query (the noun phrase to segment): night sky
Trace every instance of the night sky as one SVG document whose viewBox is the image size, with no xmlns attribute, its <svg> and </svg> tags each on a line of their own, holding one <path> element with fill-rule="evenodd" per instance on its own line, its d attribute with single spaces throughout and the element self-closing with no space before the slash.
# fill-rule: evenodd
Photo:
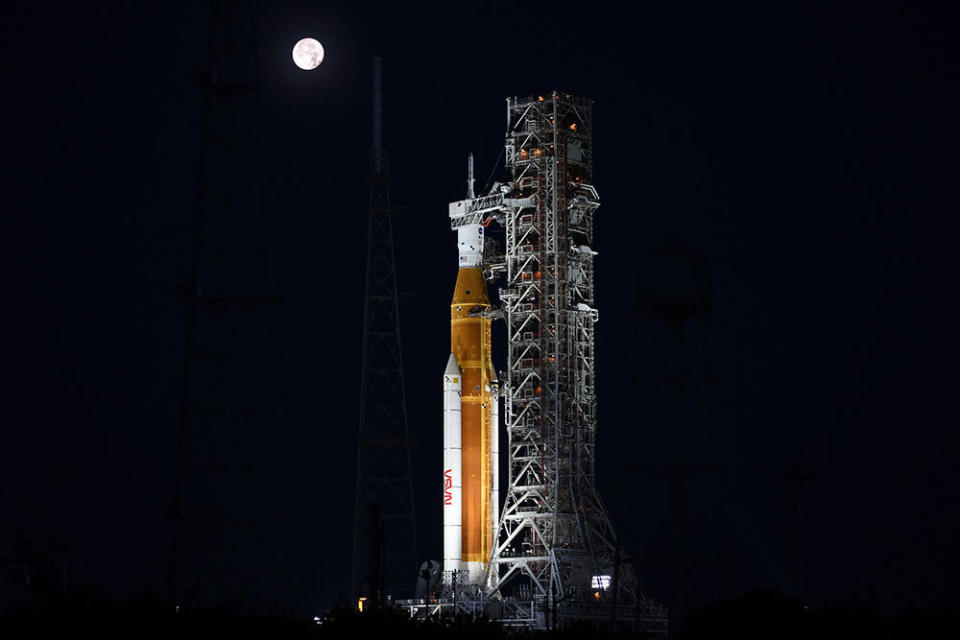
<svg viewBox="0 0 960 640">
<path fill-rule="evenodd" d="M 715 273 L 715 375 L 702 428 L 711 433 L 709 457 L 725 478 L 691 477 L 690 504 L 709 502 L 717 514 L 712 528 L 690 531 L 717 560 L 692 560 L 694 581 L 710 575 L 710 593 L 725 599 L 759 587 L 791 593 L 793 511 L 784 474 L 797 459 L 810 476 L 803 489 L 806 597 L 816 605 L 858 601 L 896 611 L 911 607 L 955 607 L 960 566 L 960 460 L 956 413 L 955 246 L 960 65 L 957 9 L 871 3 L 755 4 L 577 3 L 542 14 L 534 5 L 446 3 L 431 10 L 406 3 L 266 2 L 260 11 L 262 239 L 271 246 L 271 275 L 282 302 L 273 309 L 271 345 L 281 355 L 272 380 L 281 399 L 269 430 L 237 434 L 256 446 L 257 500 L 251 500 L 252 534 L 244 552 L 261 570 L 251 601 L 310 616 L 349 590 L 359 390 L 372 57 L 384 58 L 384 143 L 393 161 L 396 248 L 420 557 L 440 557 L 441 376 L 449 348 L 449 301 L 456 274 L 456 251 L 446 203 L 464 197 L 466 155 L 475 153 L 479 190 L 492 174 L 504 140 L 504 97 L 561 90 L 594 98 L 595 182 L 603 203 L 597 214 L 599 488 L 653 598 L 666 599 L 663 545 L 667 535 L 664 476 L 635 470 L 661 461 L 656 392 L 644 383 L 660 366 L 642 355 L 663 340 L 662 327 L 635 316 L 635 287 L 647 257 L 665 242 L 679 243 L 707 257 Z M 205 66 L 209 13 L 205 3 L 42 4 L 22 2 L 1 9 L 3 60 L 6 377 L 0 451 L 0 517 L 17 520 L 35 541 L 65 562 L 71 585 L 95 585 L 117 599 L 147 590 L 162 595 L 168 558 L 187 305 L 176 293 L 188 281 L 200 150 L 201 93 L 193 78 Z M 304 36 L 317 37 L 327 49 L 323 65 L 309 74 L 294 67 L 289 50 Z"/>
</svg>

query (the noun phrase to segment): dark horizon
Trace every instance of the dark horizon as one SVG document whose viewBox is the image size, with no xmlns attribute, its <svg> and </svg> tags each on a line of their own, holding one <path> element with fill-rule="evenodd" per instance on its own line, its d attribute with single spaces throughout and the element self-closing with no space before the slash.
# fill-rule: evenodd
<svg viewBox="0 0 960 640">
<path fill-rule="evenodd" d="M 893 613 L 913 608 L 956 609 L 953 575 L 960 572 L 960 466 L 952 394 L 955 337 L 949 327 L 960 61 L 953 34 L 958 8 L 709 6 L 688 9 L 646 4 L 558 11 L 528 34 L 508 3 L 466 3 L 441 12 L 387 5 L 290 1 L 260 8 L 260 155 L 264 218 L 239 220 L 270 245 L 270 285 L 281 299 L 261 336 L 280 355 L 272 374 L 277 410 L 270 428 L 235 423 L 230 439 L 256 460 L 248 494 L 232 493 L 221 505 L 253 523 L 228 563 L 258 586 L 246 596 L 259 608 L 312 616 L 349 592 L 370 135 L 370 60 L 380 54 L 384 62 L 384 146 L 391 154 L 401 321 L 420 558 L 440 555 L 440 378 L 449 347 L 449 300 L 456 275 L 455 241 L 447 220 L 447 202 L 463 198 L 467 153 L 475 153 L 478 192 L 500 169 L 505 97 L 559 89 L 594 99 L 595 183 L 603 203 L 597 214 L 598 487 L 651 595 L 666 604 L 668 523 L 663 400 L 647 382 L 655 377 L 664 339 L 662 325 L 637 315 L 636 291 L 659 247 L 681 245 L 709 261 L 714 277 L 715 380 L 693 436 L 710 439 L 682 449 L 687 464 L 723 472 L 689 476 L 687 495 L 691 529 L 691 581 L 709 581 L 691 607 L 761 589 L 794 593 L 794 508 L 786 476 L 803 461 L 804 596 L 814 607 L 860 602 Z M 1 471 L 0 517 L 15 521 L 66 566 L 70 587 L 93 585 L 117 599 L 146 591 L 162 597 L 168 562 L 187 306 L 177 290 L 190 280 L 191 243 L 200 156 L 201 93 L 193 79 L 205 67 L 209 9 L 186 3 L 114 8 L 69 6 L 52 14 L 27 2 L 4 9 L 9 150 L 4 165 L 9 231 L 8 302 L 12 356 Z M 309 35 L 323 42 L 327 57 L 316 71 L 300 71 L 289 57 L 294 42 Z"/>
</svg>

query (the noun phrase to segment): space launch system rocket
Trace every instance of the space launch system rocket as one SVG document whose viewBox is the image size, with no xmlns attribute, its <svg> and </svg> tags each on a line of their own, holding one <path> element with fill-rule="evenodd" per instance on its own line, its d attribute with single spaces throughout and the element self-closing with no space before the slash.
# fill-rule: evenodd
<svg viewBox="0 0 960 640">
<path fill-rule="evenodd" d="M 465 224 L 457 228 L 459 268 L 451 308 L 451 351 L 443 376 L 443 570 L 448 577 L 458 570 L 458 583 L 482 586 L 498 526 L 499 491 L 498 464 L 499 387 L 491 356 L 491 336 L 490 303 L 483 271 L 483 224 Z M 473 160 L 470 155 L 467 200 L 473 200 Z"/>
</svg>

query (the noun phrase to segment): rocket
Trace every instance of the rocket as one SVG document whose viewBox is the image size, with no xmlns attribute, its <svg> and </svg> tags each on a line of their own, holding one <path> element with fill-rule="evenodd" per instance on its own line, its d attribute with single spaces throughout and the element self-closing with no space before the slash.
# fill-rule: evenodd
<svg viewBox="0 0 960 640">
<path fill-rule="evenodd" d="M 491 356 L 491 321 L 488 312 L 491 306 L 482 267 L 484 226 L 479 223 L 457 227 L 458 253 L 458 273 L 451 305 L 451 352 L 443 374 L 443 572 L 459 571 L 458 582 L 482 587 L 498 526 L 499 492 L 498 463 L 499 387 Z M 473 157 L 469 157 L 468 199 L 473 199 Z"/>
</svg>

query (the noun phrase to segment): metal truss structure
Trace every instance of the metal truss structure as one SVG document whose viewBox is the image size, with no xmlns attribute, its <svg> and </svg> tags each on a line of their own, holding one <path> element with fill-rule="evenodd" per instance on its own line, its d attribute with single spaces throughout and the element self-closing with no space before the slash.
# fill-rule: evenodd
<svg viewBox="0 0 960 640">
<path fill-rule="evenodd" d="M 368 597 L 372 606 L 384 601 L 388 590 L 392 595 L 408 596 L 412 593 L 418 564 L 408 429 L 406 411 L 392 224 L 394 213 L 390 202 L 388 153 L 381 148 L 380 58 L 374 60 L 373 139 L 369 183 L 368 231 L 357 466 L 355 521 L 353 556 L 353 584 L 358 596 Z"/>
<path fill-rule="evenodd" d="M 496 184 L 487 196 L 451 204 L 451 226 L 496 220 L 505 231 L 505 255 L 484 259 L 488 276 L 503 275 L 506 284 L 498 292 L 508 332 L 508 377 L 503 389 L 509 457 L 509 483 L 488 571 L 489 597 L 509 583 L 519 582 L 520 598 L 504 597 L 503 606 L 517 608 L 519 601 L 557 616 L 584 617 L 587 606 L 595 617 L 643 616 L 650 631 L 666 623 L 662 607 L 646 600 L 635 579 L 632 565 L 623 557 L 610 519 L 596 490 L 596 399 L 595 324 L 598 320 L 594 287 L 593 217 L 601 202 L 592 182 L 592 101 L 553 91 L 550 96 L 508 99 L 505 163 L 511 177 L 509 184 Z"/>
<path fill-rule="evenodd" d="M 190 283 L 180 290 L 188 307 L 177 450 L 176 483 L 172 508 L 173 526 L 167 584 L 170 608 L 224 606 L 264 599 L 262 576 L 276 570 L 273 557 L 261 553 L 278 514 L 262 496 L 272 495 L 259 470 L 276 428 L 280 399 L 276 334 L 276 285 L 271 264 L 269 235 L 265 235 L 261 182 L 259 54 L 257 42 L 258 4 L 251 0 L 214 0 L 211 4 L 207 69 L 196 77 L 203 92 L 199 173 L 194 215 Z"/>
<path fill-rule="evenodd" d="M 595 385 L 594 327 L 599 315 L 594 308 L 593 216 L 600 203 L 592 179 L 591 102 L 556 93 L 524 101 L 509 99 L 505 165 L 512 174 L 514 195 L 531 198 L 530 205 L 513 208 L 504 216 L 506 286 L 499 292 L 507 320 L 509 344 L 509 383 L 506 400 L 511 474 L 501 519 L 501 534 L 491 562 L 499 571 L 498 587 L 518 572 L 529 578 L 536 591 L 560 599 L 590 594 L 592 576 L 612 575 L 616 537 L 595 487 L 596 390 Z"/>
</svg>

